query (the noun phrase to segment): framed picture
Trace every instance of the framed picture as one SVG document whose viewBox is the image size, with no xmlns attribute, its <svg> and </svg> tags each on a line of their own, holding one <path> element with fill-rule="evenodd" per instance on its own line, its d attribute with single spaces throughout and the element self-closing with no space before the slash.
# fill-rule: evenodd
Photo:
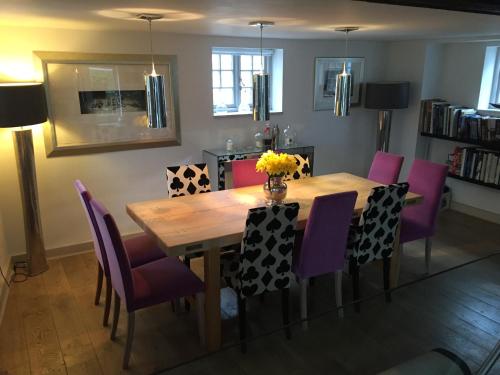
<svg viewBox="0 0 500 375">
<path fill-rule="evenodd" d="M 334 58 L 320 57 L 315 59 L 314 105 L 314 110 L 334 110 L 334 103 L 336 79 L 336 75 L 342 73 L 343 65 L 345 58 Z M 361 87 L 364 77 L 364 58 L 347 58 L 347 69 L 352 74 L 351 105 L 359 105 L 361 98 Z"/>
<path fill-rule="evenodd" d="M 180 145 L 180 124 L 178 104 L 177 69 L 176 56 L 155 56 L 155 67 L 157 74 L 165 74 L 165 93 L 167 113 L 167 128 L 151 129 L 147 127 L 147 118 L 145 84 L 144 76 L 151 72 L 151 57 L 147 55 L 89 54 L 50 52 L 34 52 L 43 68 L 48 103 L 49 121 L 44 134 L 47 156 L 70 155 L 176 145 Z"/>
</svg>

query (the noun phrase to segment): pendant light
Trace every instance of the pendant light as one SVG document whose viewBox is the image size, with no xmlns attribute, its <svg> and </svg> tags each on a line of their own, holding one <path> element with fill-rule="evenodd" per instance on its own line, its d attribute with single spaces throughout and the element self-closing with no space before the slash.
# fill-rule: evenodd
<svg viewBox="0 0 500 375">
<path fill-rule="evenodd" d="M 263 49 L 262 45 L 263 39 L 263 28 L 267 26 L 272 26 L 275 22 L 267 21 L 253 21 L 248 24 L 251 26 L 258 26 L 260 29 L 260 48 L 261 68 L 260 72 L 253 74 L 253 121 L 267 121 L 270 119 L 269 106 L 269 86 L 270 78 L 269 74 L 265 72 L 264 66 Z"/>
<path fill-rule="evenodd" d="M 334 112 L 335 116 L 340 117 L 347 116 L 349 115 L 351 95 L 352 75 L 347 71 L 348 45 L 348 33 L 360 29 L 357 27 L 344 27 L 335 29 L 336 31 L 340 31 L 345 33 L 345 53 L 342 73 L 336 75 L 335 102 L 334 108 Z"/>
<path fill-rule="evenodd" d="M 150 49 L 152 69 L 151 73 L 145 76 L 146 94 L 148 121 L 148 127 L 153 129 L 166 128 L 167 126 L 166 101 L 165 94 L 165 76 L 161 74 L 157 74 L 155 70 L 153 51 L 152 28 L 151 24 L 153 20 L 163 19 L 163 16 L 158 14 L 139 14 L 137 18 L 148 21 L 149 26 L 150 44 Z"/>
</svg>

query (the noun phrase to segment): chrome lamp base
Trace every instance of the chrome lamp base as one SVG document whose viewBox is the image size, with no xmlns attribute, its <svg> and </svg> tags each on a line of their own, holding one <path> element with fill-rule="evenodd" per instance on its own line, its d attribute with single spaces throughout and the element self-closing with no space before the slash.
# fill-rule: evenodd
<svg viewBox="0 0 500 375">
<path fill-rule="evenodd" d="M 13 134 L 19 178 L 20 189 L 24 220 L 25 236 L 27 253 L 26 257 L 29 276 L 34 276 L 44 272 L 48 269 L 48 264 L 46 258 L 39 211 L 34 151 L 32 133 L 31 129 L 14 130 Z"/>
</svg>

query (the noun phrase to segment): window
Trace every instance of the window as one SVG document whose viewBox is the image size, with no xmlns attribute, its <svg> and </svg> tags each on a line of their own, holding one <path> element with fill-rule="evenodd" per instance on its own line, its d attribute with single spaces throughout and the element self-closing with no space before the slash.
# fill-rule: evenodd
<svg viewBox="0 0 500 375">
<path fill-rule="evenodd" d="M 253 74 L 260 72 L 262 67 L 261 62 L 260 49 L 242 48 L 212 48 L 212 79 L 213 101 L 213 115 L 250 114 L 252 109 L 253 100 L 252 95 L 252 80 Z M 263 51 L 264 72 L 271 74 L 270 88 L 271 100 L 271 106 L 270 110 L 273 112 L 280 112 L 282 107 L 281 103 L 283 52 L 282 50 L 267 49 Z"/>
<path fill-rule="evenodd" d="M 487 110 L 496 110 L 489 104 L 492 103 L 496 104 L 500 102 L 500 47 L 495 46 L 491 46 L 486 48 L 485 58 L 478 105 L 478 109 Z"/>
</svg>

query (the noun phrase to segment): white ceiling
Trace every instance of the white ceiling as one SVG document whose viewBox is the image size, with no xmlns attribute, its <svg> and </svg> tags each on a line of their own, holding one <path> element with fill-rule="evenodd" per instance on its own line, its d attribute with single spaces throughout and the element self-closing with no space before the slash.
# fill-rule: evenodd
<svg viewBox="0 0 500 375">
<path fill-rule="evenodd" d="M 256 36 L 258 31 L 247 25 L 249 21 L 261 19 L 275 21 L 277 26 L 265 31 L 265 37 L 318 39 L 327 38 L 341 38 L 342 34 L 333 32 L 334 27 L 353 25 L 362 28 L 351 36 L 355 39 L 384 40 L 442 38 L 490 38 L 500 35 L 500 20 L 497 16 L 378 4 L 343 0 L 157 0 L 2 0 L 0 4 L 0 26 L 14 26 L 93 30 L 147 30 L 145 22 L 132 19 L 134 13 L 149 12 L 165 14 L 166 20 L 153 22 L 153 30 L 180 33 L 234 36 Z"/>
</svg>

